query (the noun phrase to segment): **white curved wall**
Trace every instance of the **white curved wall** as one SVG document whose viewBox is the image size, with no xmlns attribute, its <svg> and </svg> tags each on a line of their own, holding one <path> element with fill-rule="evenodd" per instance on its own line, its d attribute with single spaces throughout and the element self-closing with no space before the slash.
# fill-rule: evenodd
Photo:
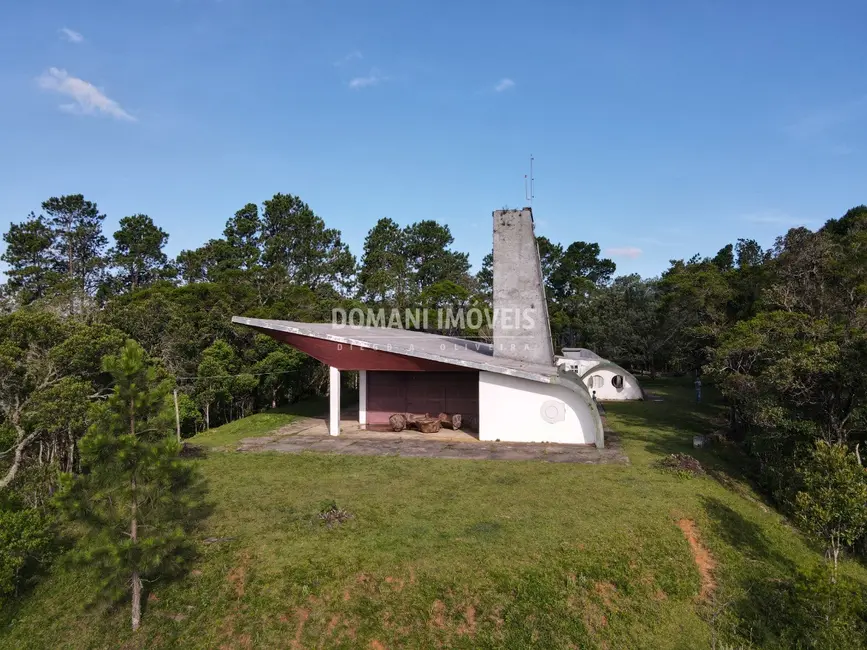
<svg viewBox="0 0 867 650">
<path fill-rule="evenodd" d="M 596 399 L 604 401 L 629 400 L 639 400 L 644 398 L 640 387 L 635 379 L 628 373 L 623 373 L 608 367 L 604 367 L 599 369 L 591 371 L 583 380 L 584 383 L 591 395 L 596 391 Z M 619 389 L 615 388 L 612 381 L 617 374 L 623 377 L 623 387 Z M 590 382 L 595 375 L 602 379 L 602 385 L 598 387 Z"/>
<path fill-rule="evenodd" d="M 571 359 L 563 357 L 558 357 L 556 360 L 556 364 L 558 368 L 563 368 L 577 373 L 580 378 L 586 371 L 601 364 L 599 359 Z"/>
<path fill-rule="evenodd" d="M 577 393 L 562 385 L 541 383 L 497 373 L 479 372 L 479 438 L 484 441 L 539 442 L 582 444 L 596 444 L 596 418 L 592 407 Z M 550 402 L 559 405 L 564 419 L 552 423 L 545 420 L 542 414 L 543 405 Z"/>
</svg>

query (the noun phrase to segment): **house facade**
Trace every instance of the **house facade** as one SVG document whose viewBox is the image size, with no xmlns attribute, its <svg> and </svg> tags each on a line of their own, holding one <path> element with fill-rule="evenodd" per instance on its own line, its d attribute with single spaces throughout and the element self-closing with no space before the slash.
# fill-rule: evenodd
<svg viewBox="0 0 867 650">
<path fill-rule="evenodd" d="M 401 328 L 360 326 L 341 323 L 307 323 L 234 317 L 232 322 L 252 328 L 313 357 L 330 367 L 330 434 L 339 436 L 341 372 L 357 370 L 359 379 L 359 425 L 369 428 L 385 428 L 394 413 L 461 414 L 466 427 L 484 441 L 573 443 L 604 446 L 604 430 L 597 406 L 587 386 L 576 373 L 560 364 L 554 355 L 531 209 L 494 211 L 493 318 L 493 344 Z"/>
</svg>

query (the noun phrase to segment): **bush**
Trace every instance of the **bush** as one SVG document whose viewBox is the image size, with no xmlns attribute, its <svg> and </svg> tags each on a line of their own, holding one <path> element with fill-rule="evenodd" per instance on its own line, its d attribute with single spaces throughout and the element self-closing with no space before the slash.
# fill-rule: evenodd
<svg viewBox="0 0 867 650">
<path fill-rule="evenodd" d="M 0 509 L 0 603 L 7 597 L 15 595 L 19 590 L 32 576 L 39 567 L 50 558 L 54 539 L 51 528 L 51 521 L 36 509 Z"/>
<path fill-rule="evenodd" d="M 822 441 L 818 441 L 809 457 L 798 471 L 803 487 L 797 494 L 795 501 L 795 510 L 798 521 L 809 534 L 824 545 L 827 556 L 832 560 L 833 578 L 836 576 L 839 555 L 843 549 L 852 547 L 867 531 L 867 473 L 861 466 L 855 454 L 851 453 L 842 445 L 830 445 Z"/>
<path fill-rule="evenodd" d="M 698 460 L 687 454 L 676 453 L 668 455 L 657 463 L 657 467 L 663 471 L 670 473 L 683 478 L 689 478 L 696 476 L 704 475 L 705 472 Z"/>
<path fill-rule="evenodd" d="M 348 511 L 344 508 L 339 507 L 334 500 L 329 500 L 321 503 L 318 515 L 319 519 L 329 528 L 339 525 L 353 518 L 353 514 Z"/>
</svg>

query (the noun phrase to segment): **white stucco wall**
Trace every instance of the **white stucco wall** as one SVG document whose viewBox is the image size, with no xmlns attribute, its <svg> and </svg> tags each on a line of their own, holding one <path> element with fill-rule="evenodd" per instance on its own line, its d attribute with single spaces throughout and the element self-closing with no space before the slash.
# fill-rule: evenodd
<svg viewBox="0 0 867 650">
<path fill-rule="evenodd" d="M 643 399 L 643 394 L 639 385 L 632 375 L 612 368 L 602 367 L 591 371 L 582 379 L 592 396 L 595 389 L 597 399 L 602 401 L 635 400 Z M 612 381 L 617 374 L 623 377 L 623 386 L 619 389 L 614 386 Z M 601 377 L 602 385 L 598 387 L 591 382 L 594 376 Z"/>
<path fill-rule="evenodd" d="M 542 383 L 497 373 L 479 372 L 479 438 L 484 441 L 535 442 L 549 442 L 579 444 L 596 444 L 596 414 L 587 402 L 588 398 L 562 385 Z M 561 412 L 564 419 L 552 423 L 543 418 L 543 406 L 556 417 Z"/>
<path fill-rule="evenodd" d="M 558 357 L 556 361 L 557 366 L 575 373 L 591 394 L 595 389 L 597 399 L 602 401 L 635 400 L 643 399 L 643 394 L 639 384 L 635 377 L 623 369 L 611 363 L 603 359 L 592 360 Z M 613 386 L 612 379 L 617 375 L 623 376 L 623 387 L 618 389 Z M 592 376 L 599 376 L 602 380 L 602 385 L 597 387 L 591 384 Z"/>
</svg>

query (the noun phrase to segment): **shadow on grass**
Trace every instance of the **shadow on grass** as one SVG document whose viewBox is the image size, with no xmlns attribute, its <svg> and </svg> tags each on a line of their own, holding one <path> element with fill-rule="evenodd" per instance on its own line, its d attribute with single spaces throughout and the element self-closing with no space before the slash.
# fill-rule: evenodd
<svg viewBox="0 0 867 650">
<path fill-rule="evenodd" d="M 750 639 L 754 647 L 785 648 L 817 648 L 838 650 L 862 648 L 867 630 L 867 587 L 862 582 L 843 576 L 833 583 L 827 564 L 820 563 L 806 570 L 776 550 L 759 525 L 749 520 L 718 499 L 711 497 L 702 497 L 702 504 L 715 534 L 749 560 L 729 578 L 736 586 L 733 600 L 720 606 L 730 632 L 741 639 Z"/>
<path fill-rule="evenodd" d="M 694 390 L 688 378 L 660 379 L 648 383 L 647 389 L 663 400 L 625 403 L 608 403 L 611 427 L 621 434 L 621 439 L 640 442 L 647 452 L 660 458 L 673 454 L 688 454 L 698 459 L 711 478 L 730 490 L 743 495 L 744 489 L 740 482 L 755 487 L 756 471 L 755 461 L 746 455 L 733 443 L 716 443 L 709 447 L 695 448 L 692 442 L 695 436 L 724 432 L 727 427 L 727 412 L 721 395 L 713 386 L 705 387 L 702 403 L 696 403 Z"/>
<path fill-rule="evenodd" d="M 623 424 L 629 432 L 623 437 L 644 441 L 661 453 L 678 453 L 691 449 L 693 436 L 714 432 L 725 426 L 726 414 L 721 395 L 712 387 L 706 388 L 703 403 L 696 403 L 693 389 L 681 379 L 665 380 L 658 379 L 645 387 L 662 401 L 622 402 L 610 402 L 605 405 L 609 415 L 613 416 Z"/>
<path fill-rule="evenodd" d="M 772 566 L 787 574 L 792 574 L 796 569 L 795 564 L 789 559 L 776 550 L 759 525 L 747 519 L 730 507 L 715 497 L 701 496 L 702 505 L 710 521 L 715 534 L 750 560 L 761 562 Z"/>
</svg>

